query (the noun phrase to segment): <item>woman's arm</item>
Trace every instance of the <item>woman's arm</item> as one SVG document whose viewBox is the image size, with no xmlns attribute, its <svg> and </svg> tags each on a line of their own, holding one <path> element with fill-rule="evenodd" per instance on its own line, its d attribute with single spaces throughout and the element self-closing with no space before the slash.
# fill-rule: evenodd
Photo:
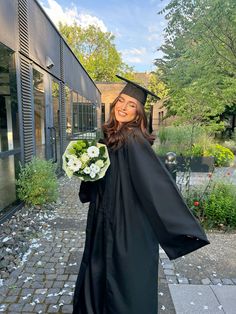
<svg viewBox="0 0 236 314">
<path fill-rule="evenodd" d="M 96 183 L 94 182 L 89 181 L 85 182 L 86 181 L 81 181 L 81 183 L 79 193 L 79 197 L 81 202 L 84 203 L 88 202 L 95 201 L 96 197 Z"/>
<path fill-rule="evenodd" d="M 132 184 L 138 201 L 141 205 L 150 223 L 153 228 L 159 242 L 171 260 L 186 254 L 199 248 L 209 243 L 205 234 L 199 223 L 187 206 L 174 181 L 169 173 L 154 152 L 147 140 L 141 137 L 136 138 L 130 137 L 127 147 L 127 157 L 128 167 Z"/>
</svg>

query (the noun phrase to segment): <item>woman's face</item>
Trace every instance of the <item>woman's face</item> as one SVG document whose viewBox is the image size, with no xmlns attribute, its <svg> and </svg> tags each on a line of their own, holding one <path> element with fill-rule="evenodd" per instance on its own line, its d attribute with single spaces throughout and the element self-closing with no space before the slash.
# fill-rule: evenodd
<svg viewBox="0 0 236 314">
<path fill-rule="evenodd" d="M 137 108 L 140 104 L 138 100 L 125 94 L 121 94 L 118 99 L 114 109 L 115 115 L 116 120 L 121 124 L 124 123 L 129 122 L 136 119 L 137 115 Z"/>
</svg>

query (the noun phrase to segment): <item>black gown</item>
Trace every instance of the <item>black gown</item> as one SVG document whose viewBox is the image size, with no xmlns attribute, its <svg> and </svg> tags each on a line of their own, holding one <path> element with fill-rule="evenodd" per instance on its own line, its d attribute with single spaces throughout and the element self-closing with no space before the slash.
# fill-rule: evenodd
<svg viewBox="0 0 236 314">
<path fill-rule="evenodd" d="M 191 252 L 209 243 L 203 230 L 186 205 L 174 181 L 153 151 L 151 146 L 138 129 L 133 129 L 125 145 L 115 151 L 109 149 L 109 153 L 111 164 L 107 171 L 105 177 L 95 182 L 82 182 L 79 195 L 82 202 L 90 202 L 87 220 L 85 247 L 76 284 L 73 301 L 73 314 L 157 314 L 158 244 L 160 244 L 171 260 Z"/>
</svg>

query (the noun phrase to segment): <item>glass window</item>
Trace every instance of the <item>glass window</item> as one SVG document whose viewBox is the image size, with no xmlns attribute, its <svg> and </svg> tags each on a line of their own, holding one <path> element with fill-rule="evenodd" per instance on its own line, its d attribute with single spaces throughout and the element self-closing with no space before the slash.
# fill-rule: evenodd
<svg viewBox="0 0 236 314">
<path fill-rule="evenodd" d="M 17 99 L 16 84 L 16 80 L 15 67 L 13 53 L 9 49 L 4 46 L 0 44 L 0 108 L 0 152 L 11 150 L 18 148 L 20 148 L 19 127 L 19 117 Z"/>
<path fill-rule="evenodd" d="M 16 201 L 16 189 L 15 180 L 18 174 L 19 170 L 20 153 L 15 155 L 11 155 L 3 158 L 0 158 L 0 206 L 0 212 L 11 204 Z"/>
<path fill-rule="evenodd" d="M 53 115 L 53 129 L 55 133 L 52 137 L 53 139 L 52 147 L 53 153 L 54 154 L 52 154 L 55 159 L 55 156 L 57 160 L 59 163 L 61 154 L 60 151 L 60 86 L 58 82 L 54 80 L 52 80 L 52 95 Z"/>
<path fill-rule="evenodd" d="M 72 132 L 72 120 L 71 103 L 71 92 L 69 88 L 69 87 L 66 86 L 65 89 L 65 94 L 66 112 L 66 132 L 67 138 L 68 140 L 71 136 Z"/>
<path fill-rule="evenodd" d="M 101 124 L 103 125 L 105 122 L 105 103 L 102 103 L 101 106 Z"/>
<path fill-rule="evenodd" d="M 33 69 L 33 83 L 34 105 L 34 117 L 35 133 L 36 155 L 37 156 L 41 158 L 45 158 L 45 102 L 44 83 L 44 79 L 43 74 L 39 72 L 35 69 Z"/>
<path fill-rule="evenodd" d="M 4 209 L 16 201 L 16 191 L 15 180 L 19 171 L 20 151 L 19 122 L 19 116 L 17 100 L 17 91 L 15 67 L 14 56 L 13 52 L 2 44 L 0 44 L 0 213 L 2 214 Z M 11 154 L 6 156 L 7 150 Z M 14 151 L 18 148 L 18 152 Z"/>
</svg>

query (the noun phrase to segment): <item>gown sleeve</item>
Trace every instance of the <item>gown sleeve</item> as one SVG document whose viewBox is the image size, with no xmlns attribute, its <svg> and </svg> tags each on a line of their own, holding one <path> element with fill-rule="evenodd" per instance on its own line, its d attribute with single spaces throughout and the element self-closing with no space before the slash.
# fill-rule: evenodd
<svg viewBox="0 0 236 314">
<path fill-rule="evenodd" d="M 149 221 L 156 235 L 158 241 L 170 259 L 174 259 L 189 253 L 209 244 L 209 242 L 204 231 L 199 223 L 187 206 L 175 182 L 167 170 L 156 155 L 148 141 L 142 137 L 132 137 L 128 140 L 127 147 L 127 157 L 128 167 L 132 184 L 137 198 Z"/>
<path fill-rule="evenodd" d="M 96 182 L 88 181 L 81 181 L 79 193 L 79 197 L 81 202 L 84 203 L 88 202 L 92 202 L 96 200 Z"/>
</svg>

